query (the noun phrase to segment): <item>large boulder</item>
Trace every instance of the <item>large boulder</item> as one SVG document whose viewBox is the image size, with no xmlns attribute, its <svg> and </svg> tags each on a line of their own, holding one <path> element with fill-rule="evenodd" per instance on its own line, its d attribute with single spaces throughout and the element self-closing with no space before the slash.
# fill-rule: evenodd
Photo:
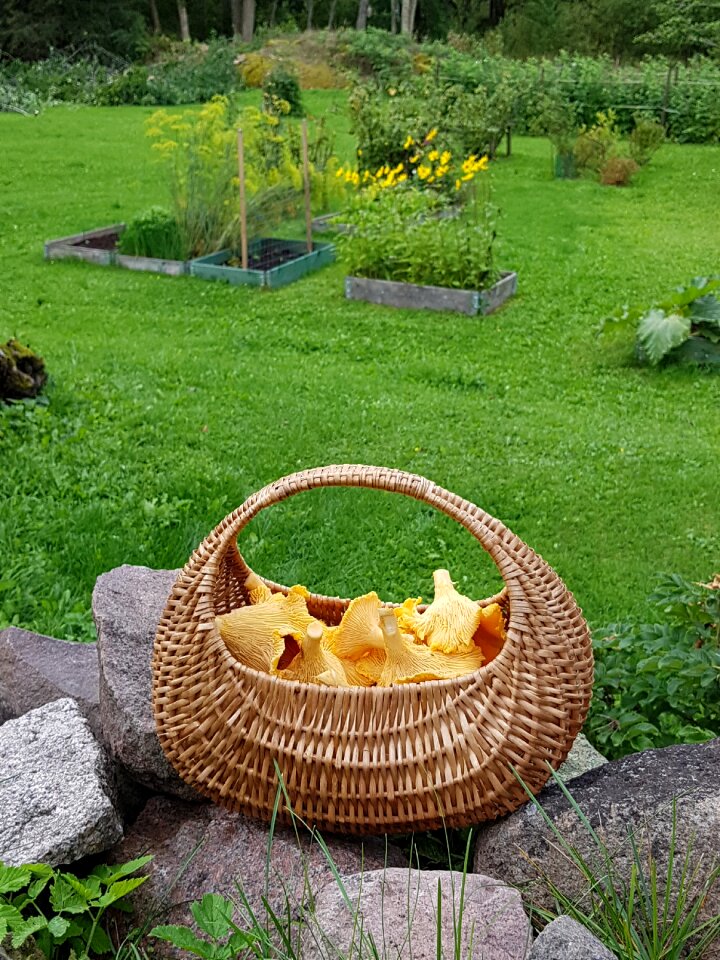
<svg viewBox="0 0 720 960">
<path fill-rule="evenodd" d="M 675 818 L 675 893 L 680 873 L 678 866 L 690 849 L 692 863 L 711 864 L 717 860 L 720 829 L 720 738 L 703 744 L 683 745 L 642 752 L 598 767 L 573 780 L 569 790 L 605 847 L 610 851 L 617 876 L 628 882 L 633 861 L 632 837 L 645 865 L 650 854 L 656 859 L 661 883 L 667 871 L 669 850 Z M 568 860 L 543 817 L 531 803 L 496 823 L 487 825 L 478 832 L 474 863 L 475 870 L 526 888 L 526 898 L 549 907 L 552 901 L 538 877 L 541 872 L 569 897 L 576 898 L 586 893 L 586 882 L 580 872 L 569 867 Z M 607 872 L 594 840 L 557 785 L 546 788 L 539 797 L 546 815 L 565 839 L 585 858 L 599 877 Z M 720 884 L 716 884 L 704 903 L 704 916 L 720 912 Z M 709 958 L 720 958 L 720 942 L 705 955 Z M 701 879 L 706 877 L 710 866 L 701 869 Z"/>
<path fill-rule="evenodd" d="M 74 699 L 97 737 L 101 735 L 99 708 L 99 677 L 97 652 L 95 643 L 74 643 L 36 634 L 19 628 L 11 627 L 0 632 L 0 722 L 21 716 L 29 711 L 48 703 L 69 697 Z"/>
<path fill-rule="evenodd" d="M 272 842 L 269 875 L 266 869 L 270 833 L 268 825 L 211 805 L 188 803 L 165 797 L 153 797 L 111 856 L 112 861 L 120 863 L 146 853 L 153 854 L 153 861 L 144 869 L 150 879 L 133 894 L 133 925 L 138 926 L 151 919 L 153 923 L 192 923 L 188 904 L 210 891 L 237 899 L 237 883 L 241 884 L 254 910 L 262 915 L 262 897 L 267 896 L 274 911 L 284 911 L 288 901 L 293 912 L 297 910 L 309 888 L 315 892 L 331 878 L 331 869 L 321 848 L 301 827 L 298 838 L 291 828 L 276 827 Z M 363 869 L 374 870 L 386 865 L 397 866 L 406 863 L 408 858 L 395 847 L 377 839 L 362 841 L 324 837 L 338 872 L 351 875 Z M 156 942 L 155 953 L 173 954 L 166 945 Z"/>
<path fill-rule="evenodd" d="M 113 757 L 131 778 L 153 790 L 191 800 L 200 796 L 181 780 L 165 756 L 157 736 L 152 706 L 151 661 L 157 625 L 178 572 L 125 565 L 99 576 L 94 590 L 92 605 L 97 630 L 100 676 L 100 713 L 104 742 Z"/>
<path fill-rule="evenodd" d="M 519 892 L 494 879 L 476 874 L 467 874 L 464 882 L 461 874 L 444 871 L 421 871 L 404 868 L 392 868 L 365 872 L 344 879 L 344 887 L 350 906 L 335 881 L 328 884 L 317 895 L 314 910 L 306 916 L 307 925 L 302 940 L 302 954 L 305 960 L 321 960 L 333 956 L 374 956 L 373 943 L 381 960 L 437 960 L 439 926 L 442 955 L 503 960 L 526 960 L 532 941 L 532 930 Z M 438 895 L 442 904 L 438 912 Z"/>
<path fill-rule="evenodd" d="M 568 916 L 560 916 L 546 926 L 534 943 L 529 960 L 617 960 L 617 957 L 583 926 Z"/>
<path fill-rule="evenodd" d="M 579 734 L 576 738 L 566 759 L 557 771 L 557 775 L 566 783 L 580 776 L 590 770 L 608 763 L 607 759 L 592 746 L 583 734 Z"/>
<path fill-rule="evenodd" d="M 40 707 L 17 719 L 7 721 L 0 730 L 0 859 L 12 865 L 40 861 L 55 865 L 71 863 L 87 855 L 104 851 L 122 837 L 122 826 L 114 805 L 113 787 L 106 756 L 92 734 L 86 721 L 74 700 L 64 699 Z"/>
</svg>

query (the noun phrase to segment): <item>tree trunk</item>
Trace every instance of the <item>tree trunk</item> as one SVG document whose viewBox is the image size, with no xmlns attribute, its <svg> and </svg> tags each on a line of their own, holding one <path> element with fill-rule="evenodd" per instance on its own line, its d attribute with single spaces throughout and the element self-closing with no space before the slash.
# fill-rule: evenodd
<svg viewBox="0 0 720 960">
<path fill-rule="evenodd" d="M 279 0 L 273 0 L 270 16 L 269 23 L 269 27 L 274 27 L 276 22 L 278 4 Z"/>
<path fill-rule="evenodd" d="M 157 35 L 161 33 L 162 31 L 156 0 L 149 0 L 150 11 L 151 15 L 153 33 Z"/>
<path fill-rule="evenodd" d="M 240 37 L 242 32 L 242 0 L 230 0 L 231 10 L 232 28 L 234 37 Z"/>
<path fill-rule="evenodd" d="M 243 42 L 248 43 L 252 41 L 254 33 L 256 0 L 242 0 L 242 38 Z"/>
<path fill-rule="evenodd" d="M 177 1 L 180 29 L 181 40 L 184 42 L 190 42 L 191 38 L 190 34 L 188 16 L 186 3 L 182 0 Z"/>
<path fill-rule="evenodd" d="M 307 4 L 307 17 L 306 30 L 311 32 L 313 24 L 313 20 L 314 0 L 306 0 Z"/>
<path fill-rule="evenodd" d="M 505 0 L 490 0 L 489 5 L 489 23 L 491 27 L 497 26 L 503 18 L 505 14 Z"/>
<path fill-rule="evenodd" d="M 399 0 L 391 0 L 391 33 L 395 35 L 398 31 L 398 24 L 399 20 L 398 13 L 398 4 Z"/>
<path fill-rule="evenodd" d="M 360 0 L 358 10 L 356 25 L 356 30 L 365 30 L 367 27 L 369 0 Z"/>
<path fill-rule="evenodd" d="M 337 0 L 331 0 L 328 21 L 328 25 L 327 29 L 331 31 L 334 30 L 335 24 L 335 17 L 337 5 Z"/>
<path fill-rule="evenodd" d="M 412 35 L 414 28 L 416 12 L 418 0 L 402 0 L 401 15 L 401 32 L 404 34 Z"/>
</svg>

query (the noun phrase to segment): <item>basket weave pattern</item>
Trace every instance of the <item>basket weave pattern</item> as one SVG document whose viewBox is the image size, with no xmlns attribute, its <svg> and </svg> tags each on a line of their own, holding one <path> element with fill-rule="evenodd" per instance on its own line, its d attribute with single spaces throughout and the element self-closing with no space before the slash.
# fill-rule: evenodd
<svg viewBox="0 0 720 960">
<path fill-rule="evenodd" d="M 503 524 L 469 502 L 419 476 L 385 468 L 343 464 L 304 471 L 281 479 L 258 492 L 222 521 L 193 554 L 176 581 L 158 628 L 153 659 L 153 700 L 158 735 L 165 752 L 181 776 L 203 794 L 225 807 L 268 820 L 272 813 L 277 789 L 276 762 L 295 812 L 319 828 L 358 834 L 403 832 L 466 825 L 499 816 L 516 808 L 527 798 L 510 765 L 535 793 L 549 778 L 548 762 L 556 769 L 565 758 L 589 708 L 593 671 L 592 650 L 587 626 L 571 594 L 553 570 Z M 294 494 L 324 486 L 368 487 L 408 495 L 435 507 L 460 523 L 488 551 L 506 584 L 502 593 L 481 603 L 502 602 L 508 619 L 507 639 L 498 657 L 472 674 L 458 678 L 385 688 L 332 688 L 283 680 L 247 668 L 231 656 L 214 625 L 215 618 L 249 602 L 243 586 L 249 570 L 235 546 L 238 533 L 262 510 Z M 337 624 L 350 601 L 312 594 L 307 604 L 312 615 Z M 288 589 L 267 580 L 273 591 Z"/>
</svg>

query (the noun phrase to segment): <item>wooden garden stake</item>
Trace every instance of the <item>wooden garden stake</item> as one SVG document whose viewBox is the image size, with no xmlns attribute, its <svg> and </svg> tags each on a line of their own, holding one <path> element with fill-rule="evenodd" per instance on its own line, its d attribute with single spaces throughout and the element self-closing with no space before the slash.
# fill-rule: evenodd
<svg viewBox="0 0 720 960">
<path fill-rule="evenodd" d="M 239 193 L 240 211 L 241 243 L 241 265 L 243 269 L 248 269 L 247 212 L 246 207 L 245 184 L 244 151 L 244 142 L 242 129 L 238 129 L 237 137 L 238 147 Z"/>
<path fill-rule="evenodd" d="M 308 135 L 307 120 L 303 120 L 302 127 L 303 177 L 304 175 L 305 210 L 307 249 L 309 253 L 313 251 L 312 230 L 311 200 L 310 179 L 308 144 Z"/>
</svg>

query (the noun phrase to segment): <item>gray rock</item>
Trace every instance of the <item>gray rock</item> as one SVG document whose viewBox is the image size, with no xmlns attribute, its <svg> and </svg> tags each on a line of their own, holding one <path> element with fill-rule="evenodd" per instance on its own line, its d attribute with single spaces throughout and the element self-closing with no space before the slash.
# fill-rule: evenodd
<svg viewBox="0 0 720 960">
<path fill-rule="evenodd" d="M 373 942 L 380 960 L 437 960 L 438 885 L 441 893 L 441 915 L 439 920 L 443 957 L 455 957 L 455 932 L 460 934 L 460 956 L 466 960 L 526 960 L 532 941 L 532 932 L 519 892 L 491 878 L 476 874 L 467 874 L 462 902 L 462 921 L 460 925 L 462 874 L 443 871 L 423 871 L 396 868 L 366 872 L 345 879 L 344 886 L 351 903 L 349 907 L 336 883 L 332 881 L 320 891 L 302 939 L 304 960 L 322 960 L 353 955 L 374 956 Z"/>
<path fill-rule="evenodd" d="M 111 855 L 110 860 L 120 863 L 146 853 L 153 854 L 153 861 L 144 869 L 150 879 L 132 895 L 134 913 L 131 920 L 132 926 L 142 926 L 145 921 L 155 923 L 192 923 L 188 905 L 210 891 L 237 899 L 237 883 L 241 884 L 254 910 L 263 916 L 262 897 L 267 895 L 273 910 L 285 912 L 286 898 L 295 913 L 307 893 L 306 882 L 313 891 L 319 890 L 332 876 L 322 849 L 301 830 L 299 842 L 292 828 L 277 828 L 273 837 L 270 875 L 266 872 L 269 832 L 268 825 L 211 805 L 192 804 L 165 797 L 154 797 Z M 405 855 L 391 845 L 373 838 L 364 842 L 324 837 L 340 874 L 353 874 L 362 869 L 374 870 L 384 865 L 397 866 L 407 862 Z M 152 940 L 155 955 L 177 956 L 166 944 Z"/>
<path fill-rule="evenodd" d="M 661 880 L 666 874 L 675 800 L 677 814 L 674 889 L 676 893 L 680 862 L 690 848 L 692 864 L 704 860 L 699 878 L 704 879 L 718 857 L 720 829 L 720 738 L 703 744 L 683 745 L 642 752 L 599 767 L 572 781 L 570 791 L 606 848 L 611 851 L 615 872 L 627 884 L 633 860 L 632 848 L 627 835 L 632 833 L 644 864 L 650 852 L 655 857 Z M 538 878 L 541 869 L 569 898 L 586 894 L 586 884 L 579 872 L 571 868 L 540 813 L 531 803 L 498 822 L 479 829 L 474 860 L 474 870 L 496 876 L 508 883 L 526 888 L 526 898 L 548 907 L 552 901 Z M 607 874 L 595 843 L 556 784 L 543 790 L 539 798 L 546 814 L 564 837 L 585 858 L 599 877 Z M 703 916 L 720 913 L 720 884 L 716 884 L 706 899 Z M 706 958 L 720 958 L 720 942 L 706 952 Z"/>
<path fill-rule="evenodd" d="M 74 643 L 36 634 L 19 628 L 11 627 L 0 632 L 0 722 L 21 716 L 29 711 L 48 703 L 68 697 L 75 700 L 95 735 L 99 737 L 101 732 L 99 712 L 99 677 L 97 652 L 95 643 Z"/>
<path fill-rule="evenodd" d="M 84 856 L 106 850 L 122 836 L 122 827 L 115 808 L 106 756 L 92 734 L 76 703 L 68 698 L 42 706 L 17 719 L 7 721 L 0 730 L 0 860 L 13 865 L 44 860 L 54 865 L 70 863 Z"/>
<path fill-rule="evenodd" d="M 557 770 L 557 774 L 565 783 L 608 762 L 606 758 L 592 746 L 583 734 L 579 734 L 576 738 L 566 759 Z"/>
<path fill-rule="evenodd" d="M 151 661 L 156 628 L 178 572 L 125 565 L 99 576 L 93 594 L 93 614 L 97 628 L 100 675 L 100 712 L 104 742 L 113 758 L 120 764 L 129 776 L 148 788 L 187 799 L 199 799 L 199 795 L 180 778 L 166 758 L 157 737 L 152 708 L 151 677 Z"/>
<path fill-rule="evenodd" d="M 561 916 L 547 925 L 535 941 L 528 960 L 617 960 L 617 957 L 583 926 L 568 916 Z"/>
</svg>

